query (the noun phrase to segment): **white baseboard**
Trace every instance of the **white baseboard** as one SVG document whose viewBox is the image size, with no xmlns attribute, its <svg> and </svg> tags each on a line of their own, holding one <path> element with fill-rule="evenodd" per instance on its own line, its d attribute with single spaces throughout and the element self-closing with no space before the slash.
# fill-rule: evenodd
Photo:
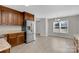
<svg viewBox="0 0 79 59">
<path fill-rule="evenodd" d="M 49 36 L 60 37 L 64 38 L 73 39 L 73 36 L 69 36 L 68 34 L 68 36 L 64 35 L 65 36 L 57 35 L 47 35 Z"/>
<path fill-rule="evenodd" d="M 45 34 L 44 34 L 40 34 L 40 36 L 49 36 Z"/>
</svg>

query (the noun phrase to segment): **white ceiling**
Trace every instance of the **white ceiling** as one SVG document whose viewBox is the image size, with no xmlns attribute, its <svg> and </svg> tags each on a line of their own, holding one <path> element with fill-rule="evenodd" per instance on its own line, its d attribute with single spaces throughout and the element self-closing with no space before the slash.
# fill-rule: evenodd
<svg viewBox="0 0 79 59">
<path fill-rule="evenodd" d="M 29 12 L 33 14 L 37 17 L 39 18 L 42 17 L 46 17 L 50 18 L 51 17 L 52 18 L 53 17 L 66 16 L 72 15 L 79 14 L 79 5 L 31 5 L 27 6 L 23 5 L 6 5 L 7 7 L 15 9 L 19 11 L 23 11 L 22 12 L 24 11 Z"/>
</svg>

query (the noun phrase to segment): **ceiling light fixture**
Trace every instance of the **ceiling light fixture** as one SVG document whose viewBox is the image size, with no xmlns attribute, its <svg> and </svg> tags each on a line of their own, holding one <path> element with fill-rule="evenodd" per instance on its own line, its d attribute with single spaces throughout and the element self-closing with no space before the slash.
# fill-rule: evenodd
<svg viewBox="0 0 79 59">
<path fill-rule="evenodd" d="M 30 5 L 28 4 L 24 6 L 28 7 Z"/>
</svg>

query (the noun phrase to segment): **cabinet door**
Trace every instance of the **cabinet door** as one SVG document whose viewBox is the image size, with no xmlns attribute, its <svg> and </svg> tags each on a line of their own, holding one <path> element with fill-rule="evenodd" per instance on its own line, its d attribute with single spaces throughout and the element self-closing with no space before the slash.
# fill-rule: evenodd
<svg viewBox="0 0 79 59">
<path fill-rule="evenodd" d="M 1 7 L 0 9 L 0 25 L 1 23 Z"/>
<path fill-rule="evenodd" d="M 22 33 L 17 33 L 17 43 L 18 45 L 24 43 L 24 37 L 25 39 L 24 34 L 24 32 L 20 32 Z"/>
<path fill-rule="evenodd" d="M 33 15 L 29 13 L 24 13 L 25 20 L 29 20 L 34 21 L 34 15 Z"/>
<path fill-rule="evenodd" d="M 18 21 L 16 20 L 18 20 L 18 16 L 16 12 L 14 12 L 13 15 L 13 24 L 16 25 L 17 25 Z"/>
<path fill-rule="evenodd" d="M 2 24 L 8 25 L 12 25 L 16 24 L 15 20 L 17 16 L 16 17 L 16 13 L 14 13 L 14 11 L 10 9 L 6 8 L 2 8 Z"/>
<path fill-rule="evenodd" d="M 9 34 L 8 39 L 8 40 L 12 47 L 16 46 L 17 44 L 17 34 L 15 33 L 11 33 L 13 34 Z"/>
<path fill-rule="evenodd" d="M 11 46 L 13 47 L 17 45 L 17 41 L 16 37 L 11 37 L 13 38 L 9 38 Z"/>
<path fill-rule="evenodd" d="M 18 25 L 22 25 L 23 23 L 23 14 L 22 13 L 18 13 Z"/>
<path fill-rule="evenodd" d="M 34 21 L 34 15 L 30 14 L 29 17 L 30 20 L 33 21 Z"/>
<path fill-rule="evenodd" d="M 24 13 L 24 19 L 27 20 L 28 18 L 28 17 L 27 13 Z"/>
<path fill-rule="evenodd" d="M 8 24 L 9 14 L 7 9 L 3 8 L 2 11 L 2 24 Z"/>
<path fill-rule="evenodd" d="M 13 12 L 11 11 L 9 11 L 9 14 L 8 25 L 14 25 L 13 16 Z"/>
<path fill-rule="evenodd" d="M 17 37 L 17 45 L 24 43 L 24 35 L 20 35 L 18 36 Z"/>
</svg>

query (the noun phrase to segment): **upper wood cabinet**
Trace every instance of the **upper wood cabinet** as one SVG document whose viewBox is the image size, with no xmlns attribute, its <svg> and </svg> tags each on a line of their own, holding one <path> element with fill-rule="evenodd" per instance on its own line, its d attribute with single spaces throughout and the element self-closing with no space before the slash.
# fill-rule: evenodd
<svg viewBox="0 0 79 59">
<path fill-rule="evenodd" d="M 10 15 L 10 16 L 12 16 L 12 17 L 10 17 L 11 18 L 11 21 L 9 19 L 10 23 L 12 23 L 13 25 L 22 25 L 23 24 L 23 14 L 19 12 L 12 12 Z M 12 22 L 11 22 L 12 21 Z"/>
<path fill-rule="evenodd" d="M 7 8 L 2 8 L 2 17 L 1 15 L 2 19 L 2 24 L 7 25 L 13 25 L 14 24 L 13 21 L 13 14 L 12 10 L 11 10 Z"/>
<path fill-rule="evenodd" d="M 14 25 L 18 25 L 18 16 L 17 12 L 13 12 L 13 23 Z"/>
<path fill-rule="evenodd" d="M 23 14 L 21 12 L 14 10 L 11 9 L 6 7 L 0 6 L 0 24 L 5 25 L 22 25 L 23 23 Z"/>
<path fill-rule="evenodd" d="M 24 18 L 25 20 L 29 20 L 34 21 L 34 15 L 26 12 L 22 13 L 24 14 Z"/>
<path fill-rule="evenodd" d="M 9 19 L 9 14 L 7 9 L 6 8 L 2 8 L 2 24 L 6 24 L 7 26 L 8 22 L 7 20 Z"/>
<path fill-rule="evenodd" d="M 14 16 L 13 11 L 8 11 L 9 17 L 8 15 L 8 19 L 7 22 L 8 20 L 8 25 L 14 25 Z"/>
<path fill-rule="evenodd" d="M 24 20 L 29 20 L 34 21 L 34 15 L 26 12 L 20 12 L 6 7 L 0 5 L 0 24 L 3 25 L 23 25 Z"/>
<path fill-rule="evenodd" d="M 23 13 L 18 13 L 18 17 L 17 22 L 18 20 L 17 24 L 19 25 L 23 25 Z"/>
</svg>

